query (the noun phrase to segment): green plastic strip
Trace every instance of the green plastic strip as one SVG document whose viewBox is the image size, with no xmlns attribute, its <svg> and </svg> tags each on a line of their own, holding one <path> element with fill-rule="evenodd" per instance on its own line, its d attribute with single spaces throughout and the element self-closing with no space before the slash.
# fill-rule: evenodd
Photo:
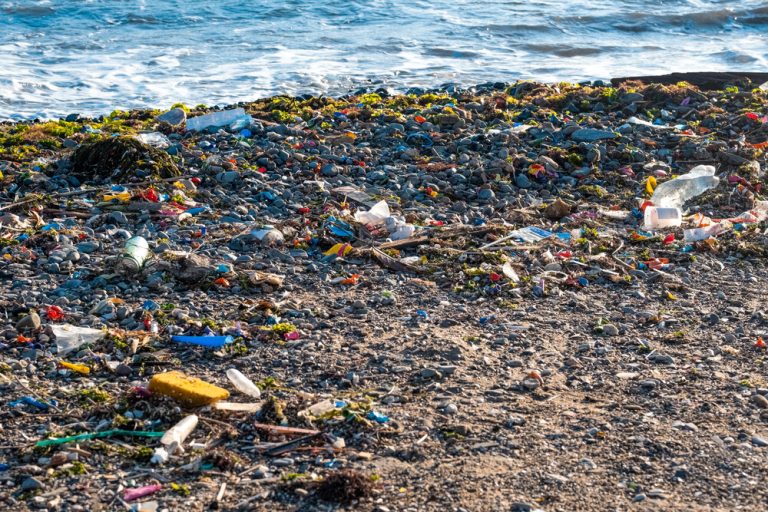
<svg viewBox="0 0 768 512">
<path fill-rule="evenodd" d="M 69 442 L 87 440 L 117 436 L 144 437 L 154 438 L 163 436 L 165 432 L 145 431 L 134 431 L 115 429 L 101 432 L 91 433 L 87 433 L 61 438 L 38 441 L 35 446 L 38 447 L 46 447 L 64 444 Z"/>
</svg>

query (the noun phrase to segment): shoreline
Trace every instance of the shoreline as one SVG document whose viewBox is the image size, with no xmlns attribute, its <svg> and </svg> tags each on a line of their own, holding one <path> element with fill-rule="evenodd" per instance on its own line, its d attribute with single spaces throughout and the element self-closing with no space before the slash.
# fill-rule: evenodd
<svg viewBox="0 0 768 512">
<path fill-rule="evenodd" d="M 705 90 L 713 90 L 722 89 L 728 85 L 740 86 L 768 84 L 768 73 L 731 71 L 733 72 L 677 72 L 661 75 L 632 76 L 571 82 L 540 82 L 534 79 L 519 79 L 514 82 L 485 82 L 469 86 L 452 83 L 448 83 L 433 87 L 415 87 L 399 90 L 386 87 L 364 86 L 350 89 L 346 94 L 338 96 L 308 93 L 299 94 L 295 96 L 284 94 L 255 98 L 257 99 L 210 105 L 206 108 L 225 109 L 278 97 L 294 97 L 298 98 L 323 97 L 338 99 L 373 92 L 384 92 L 388 95 L 401 95 L 433 93 L 464 93 L 485 94 L 511 87 L 516 83 L 528 82 L 554 85 L 559 83 L 578 84 L 584 86 L 592 85 L 605 86 L 609 85 L 618 86 L 625 81 L 639 81 L 649 84 L 673 85 L 683 81 Z M 0 125 L 12 123 L 26 123 L 38 121 L 52 121 L 61 120 L 76 113 L 42 118 L 22 118 L 16 112 L 5 118 L 0 117 Z M 102 114 L 84 114 L 84 118 L 97 119 L 110 115 L 106 112 Z M 153 110 L 158 106 L 146 106 L 118 110 Z M 16 116 L 20 119 L 14 119 L 9 116 Z"/>
<path fill-rule="evenodd" d="M 765 468 L 768 445 L 768 389 L 764 369 L 768 331 L 762 296 L 767 272 L 765 186 L 768 182 L 768 93 L 754 85 L 704 91 L 688 83 L 647 84 L 631 81 L 598 87 L 521 82 L 479 94 L 432 92 L 411 96 L 371 92 L 343 98 L 279 96 L 236 105 L 244 115 L 213 109 L 133 110 L 95 119 L 0 123 L 0 303 L 5 314 L 0 330 L 0 382 L 8 407 L 1 407 L 0 502 L 14 510 L 95 510 L 155 501 L 157 510 L 487 510 L 759 510 L 768 494 L 754 479 Z M 707 188 L 680 205 L 679 226 L 646 228 L 643 209 L 674 179 L 700 166 L 713 166 Z M 167 371 L 180 371 L 221 388 L 215 393 L 259 412 L 193 406 L 149 381 Z M 192 413 L 199 417 L 191 433 L 162 466 L 151 461 L 162 434 Z M 77 347 L 63 355 L 66 324 L 89 329 Z M 217 111 L 231 120 L 199 132 L 184 129 Z M 125 243 L 137 235 L 146 241 L 148 255 L 124 256 Z M 98 432 L 100 437 L 41 447 L 39 441 Z M 233 384 L 226 370 L 236 368 L 260 389 Z M 706 228 L 712 233 L 693 242 L 685 231 Z"/>
</svg>

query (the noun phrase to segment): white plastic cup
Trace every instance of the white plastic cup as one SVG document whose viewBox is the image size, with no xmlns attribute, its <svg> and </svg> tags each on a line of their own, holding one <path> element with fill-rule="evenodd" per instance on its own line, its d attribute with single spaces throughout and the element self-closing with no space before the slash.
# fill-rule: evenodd
<svg viewBox="0 0 768 512">
<path fill-rule="evenodd" d="M 647 229 L 658 229 L 681 226 L 682 221 L 682 211 L 678 208 L 664 208 L 652 206 L 646 206 L 644 214 L 644 227 Z"/>
</svg>

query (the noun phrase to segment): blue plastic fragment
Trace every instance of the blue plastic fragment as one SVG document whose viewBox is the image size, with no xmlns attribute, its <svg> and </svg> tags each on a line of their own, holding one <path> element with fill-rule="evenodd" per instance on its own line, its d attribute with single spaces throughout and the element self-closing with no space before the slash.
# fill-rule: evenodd
<svg viewBox="0 0 768 512">
<path fill-rule="evenodd" d="M 147 300 L 142 304 L 142 308 L 146 311 L 150 311 L 150 312 L 159 310 L 160 309 L 159 305 L 155 302 L 151 300 Z"/>
<path fill-rule="evenodd" d="M 421 132 L 410 133 L 406 138 L 406 143 L 426 148 L 431 148 L 434 144 L 433 139 L 426 134 Z"/>
<path fill-rule="evenodd" d="M 417 315 L 425 319 L 428 319 L 429 317 L 429 316 L 428 312 L 422 309 L 417 309 L 416 312 Z"/>
<path fill-rule="evenodd" d="M 579 277 L 578 279 L 578 283 L 582 286 L 585 287 L 589 286 L 589 282 L 587 278 L 583 277 Z"/>
<path fill-rule="evenodd" d="M 481 317 L 480 316 L 479 321 L 480 325 L 484 325 L 494 320 L 495 319 L 495 315 L 489 315 L 491 316 Z"/>
<path fill-rule="evenodd" d="M 337 219 L 332 216 L 327 219 L 325 226 L 331 233 L 337 236 L 350 238 L 354 237 L 354 232 L 352 227 L 347 223 L 343 221 Z"/>
<path fill-rule="evenodd" d="M 171 339 L 178 343 L 192 344 L 207 347 L 219 348 L 228 343 L 232 343 L 234 340 L 232 336 L 172 336 Z"/>
<path fill-rule="evenodd" d="M 38 400 L 30 396 L 24 396 L 19 399 L 8 403 L 9 407 L 16 407 L 22 404 L 30 405 L 38 408 L 42 410 L 46 411 L 52 406 L 56 406 L 57 404 L 56 400 L 51 400 L 50 404 Z"/>
<path fill-rule="evenodd" d="M 370 411 L 367 416 L 367 418 L 381 424 L 386 423 L 390 421 L 390 418 L 378 412 L 374 411 Z"/>
</svg>

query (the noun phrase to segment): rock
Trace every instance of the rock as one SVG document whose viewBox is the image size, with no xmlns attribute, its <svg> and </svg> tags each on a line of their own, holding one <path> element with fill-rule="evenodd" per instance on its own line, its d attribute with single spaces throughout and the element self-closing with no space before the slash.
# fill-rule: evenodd
<svg viewBox="0 0 768 512">
<path fill-rule="evenodd" d="M 528 377 L 523 380 L 521 384 L 526 390 L 532 391 L 536 389 L 540 386 L 540 382 L 536 379 Z"/>
<path fill-rule="evenodd" d="M 532 186 L 531 182 L 525 173 L 519 172 L 515 178 L 515 183 L 519 188 L 526 189 Z"/>
<path fill-rule="evenodd" d="M 483 188 L 485 189 L 480 189 L 478 193 L 478 200 L 483 201 L 490 201 L 494 199 L 495 199 L 495 194 L 492 189 Z"/>
<path fill-rule="evenodd" d="M 768 400 L 765 396 L 758 394 L 754 394 L 751 398 L 752 403 L 753 403 L 757 406 L 762 409 L 768 409 Z"/>
<path fill-rule="evenodd" d="M 16 331 L 27 331 L 31 330 L 34 331 L 38 330 L 41 326 L 41 320 L 38 314 L 34 310 L 30 310 L 28 314 L 19 320 L 16 324 Z"/>
<path fill-rule="evenodd" d="M 458 412 L 458 408 L 455 404 L 449 403 L 451 404 L 446 405 L 443 410 L 444 413 L 450 415 L 456 414 Z"/>
<path fill-rule="evenodd" d="M 592 142 L 600 140 L 617 138 L 617 136 L 614 132 L 588 128 L 586 129 L 580 129 L 572 133 L 571 136 L 572 140 L 579 142 Z"/>
<path fill-rule="evenodd" d="M 187 117 L 185 111 L 181 108 L 177 107 L 170 110 L 158 116 L 156 119 L 161 122 L 166 122 L 172 126 L 176 126 L 180 125 L 185 122 Z"/>
<path fill-rule="evenodd" d="M 130 366 L 121 363 L 117 366 L 115 370 L 115 374 L 119 376 L 126 377 L 130 376 L 132 373 L 132 369 Z"/>
<path fill-rule="evenodd" d="M 764 447 L 768 446 L 768 440 L 762 437 L 757 435 L 753 435 L 751 439 L 752 444 L 759 447 Z"/>
<path fill-rule="evenodd" d="M 676 362 L 672 356 L 659 353 L 655 353 L 648 357 L 648 361 L 649 360 L 657 364 L 670 365 L 674 364 Z"/>
<path fill-rule="evenodd" d="M 442 378 L 442 376 L 440 372 L 436 370 L 429 368 L 423 368 L 420 373 L 420 377 L 423 379 L 438 379 Z"/>
<path fill-rule="evenodd" d="M 28 477 L 21 483 L 20 490 L 24 492 L 32 491 L 42 489 L 46 486 L 38 479 L 32 477 Z"/>
<path fill-rule="evenodd" d="M 548 219 L 555 220 L 559 220 L 566 216 L 570 214 L 571 210 L 571 206 L 569 205 L 561 199 L 557 198 L 554 202 L 550 203 L 544 210 L 544 214 Z"/>
<path fill-rule="evenodd" d="M 230 184 L 240 179 L 240 173 L 236 171 L 227 171 L 216 174 L 216 179 L 219 183 L 226 184 Z"/>
<path fill-rule="evenodd" d="M 602 327 L 602 333 L 606 336 L 618 336 L 619 334 L 619 330 L 615 325 L 611 324 L 607 324 Z"/>
</svg>

